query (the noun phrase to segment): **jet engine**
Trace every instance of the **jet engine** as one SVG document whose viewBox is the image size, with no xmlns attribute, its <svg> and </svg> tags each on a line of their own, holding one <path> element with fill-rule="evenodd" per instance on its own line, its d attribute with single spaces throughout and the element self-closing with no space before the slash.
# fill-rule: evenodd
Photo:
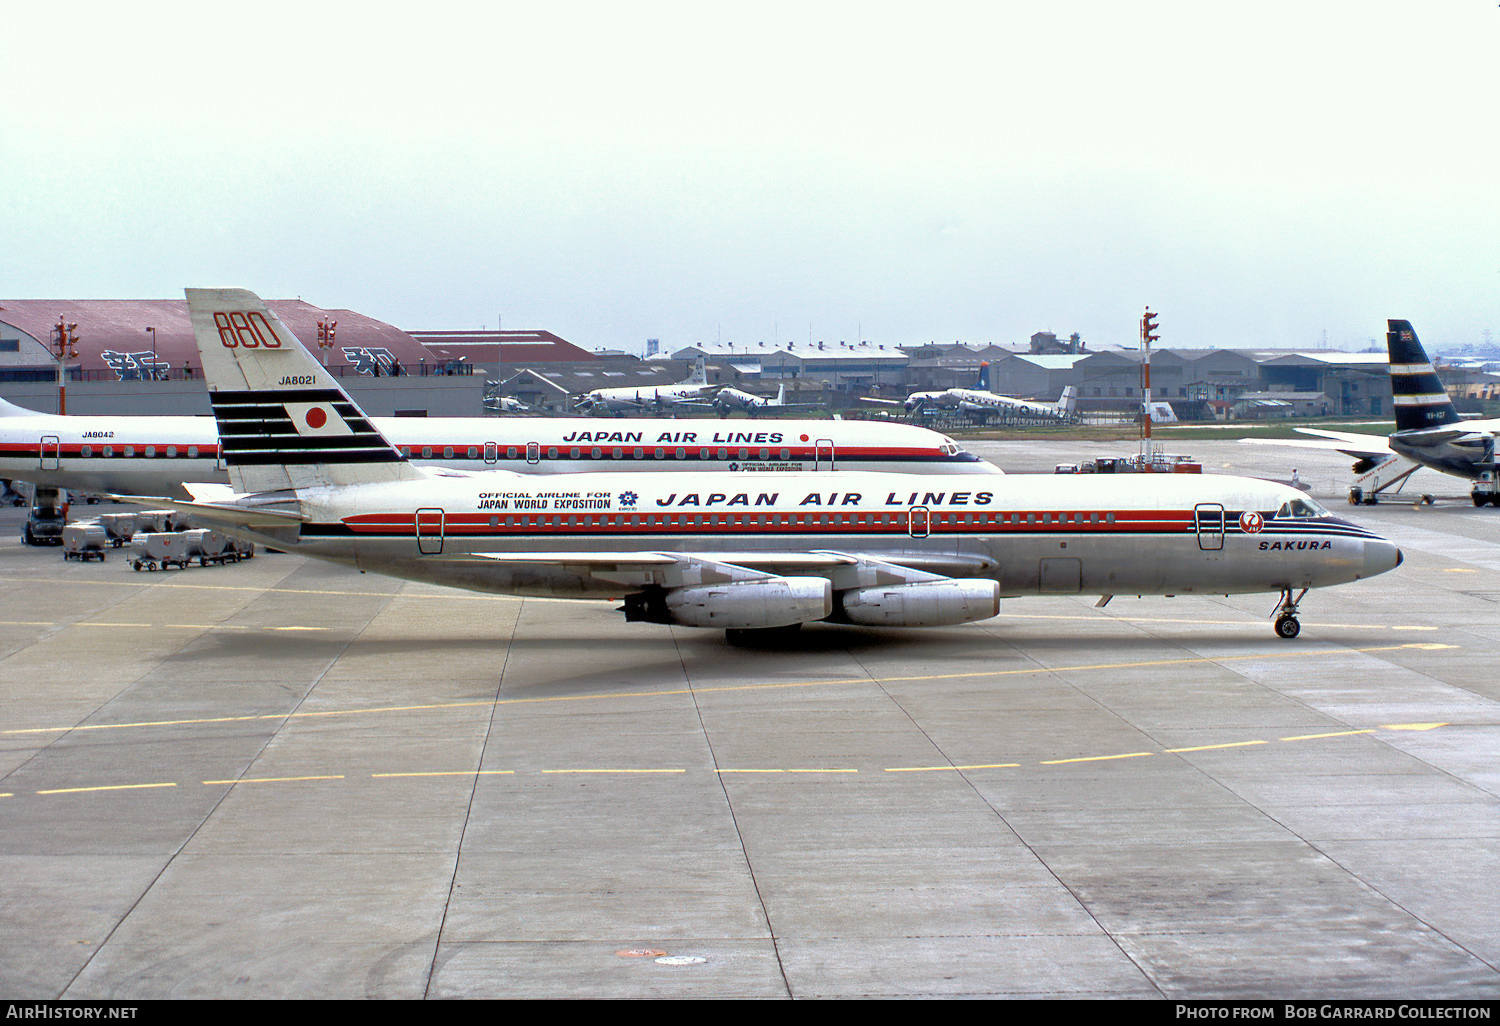
<svg viewBox="0 0 1500 1026">
<path fill-rule="evenodd" d="M 992 580 L 948 580 L 854 588 L 838 592 L 842 616 L 848 622 L 860 625 L 918 627 L 951 625 L 987 619 L 998 614 L 1000 601 L 999 582 Z"/>
<path fill-rule="evenodd" d="M 783 627 L 827 618 L 833 610 L 832 585 L 827 579 L 820 577 L 775 577 L 769 578 L 639 592 L 626 597 L 624 609 L 627 620 L 721 629 L 753 629 Z"/>
</svg>

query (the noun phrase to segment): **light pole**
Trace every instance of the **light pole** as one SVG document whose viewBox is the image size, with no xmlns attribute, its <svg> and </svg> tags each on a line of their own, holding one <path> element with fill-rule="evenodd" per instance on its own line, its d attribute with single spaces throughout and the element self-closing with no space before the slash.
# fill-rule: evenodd
<svg viewBox="0 0 1500 1026">
<path fill-rule="evenodd" d="M 157 352 L 156 329 L 148 325 L 144 330 L 152 336 L 152 346 L 151 377 L 153 381 L 157 379 Z"/>
</svg>

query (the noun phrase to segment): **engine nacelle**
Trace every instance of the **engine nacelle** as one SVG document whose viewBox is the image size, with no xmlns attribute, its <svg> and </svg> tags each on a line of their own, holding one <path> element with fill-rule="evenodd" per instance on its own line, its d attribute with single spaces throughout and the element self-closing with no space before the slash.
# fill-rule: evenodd
<svg viewBox="0 0 1500 1026">
<path fill-rule="evenodd" d="M 775 578 L 683 587 L 655 593 L 641 593 L 627 597 L 625 609 L 627 620 L 642 621 L 721 629 L 751 629 L 780 627 L 825 619 L 833 610 L 832 585 L 823 577 L 780 577 Z"/>
<path fill-rule="evenodd" d="M 951 625 L 987 619 L 999 614 L 1000 584 L 992 580 L 943 580 L 937 581 L 849 589 L 838 593 L 843 616 L 850 623 L 872 626 L 895 626 L 918 627 Z"/>
</svg>

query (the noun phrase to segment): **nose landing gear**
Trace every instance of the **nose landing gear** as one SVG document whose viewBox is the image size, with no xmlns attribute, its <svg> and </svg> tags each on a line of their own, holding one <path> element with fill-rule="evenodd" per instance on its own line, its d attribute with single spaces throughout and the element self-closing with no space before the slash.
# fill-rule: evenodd
<svg viewBox="0 0 1500 1026">
<path fill-rule="evenodd" d="M 1275 614 L 1274 629 L 1279 637 L 1290 640 L 1296 638 L 1300 632 L 1300 623 L 1296 615 L 1298 605 L 1309 589 L 1304 588 L 1294 599 L 1291 587 L 1283 589 L 1281 601 L 1273 612 Z"/>
</svg>

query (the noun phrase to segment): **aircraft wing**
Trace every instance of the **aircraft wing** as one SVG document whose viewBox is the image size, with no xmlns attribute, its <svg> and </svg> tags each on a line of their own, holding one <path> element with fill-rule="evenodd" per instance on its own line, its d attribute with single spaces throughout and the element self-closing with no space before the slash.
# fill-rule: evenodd
<svg viewBox="0 0 1500 1026">
<path fill-rule="evenodd" d="M 1305 439 L 1242 438 L 1240 443 L 1285 446 L 1337 451 L 1356 459 L 1381 459 L 1393 453 L 1388 440 L 1383 436 L 1325 430 L 1312 428 L 1299 428 L 1295 430 L 1318 437 Z"/>
</svg>

